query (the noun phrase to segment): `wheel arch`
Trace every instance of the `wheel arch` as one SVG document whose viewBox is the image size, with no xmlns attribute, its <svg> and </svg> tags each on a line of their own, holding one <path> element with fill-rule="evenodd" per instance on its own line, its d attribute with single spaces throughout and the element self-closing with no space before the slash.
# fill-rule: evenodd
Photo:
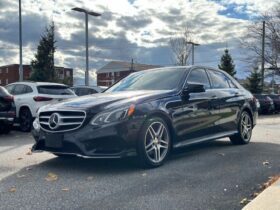
<svg viewBox="0 0 280 210">
<path fill-rule="evenodd" d="M 244 106 L 241 110 L 240 115 L 241 117 L 241 113 L 245 111 L 248 113 L 253 123 L 254 120 L 253 117 L 253 112 L 250 108 L 249 106 Z"/>
<path fill-rule="evenodd" d="M 29 106 L 27 105 L 24 105 L 20 106 L 18 113 L 18 118 L 22 110 L 27 109 L 29 110 L 33 118 L 32 112 Z"/>
</svg>

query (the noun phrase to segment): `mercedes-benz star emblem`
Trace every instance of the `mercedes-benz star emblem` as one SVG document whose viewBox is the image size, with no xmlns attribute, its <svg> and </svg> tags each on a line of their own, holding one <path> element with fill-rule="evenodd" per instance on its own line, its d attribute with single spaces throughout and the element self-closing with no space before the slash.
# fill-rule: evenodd
<svg viewBox="0 0 280 210">
<path fill-rule="evenodd" d="M 59 123 L 60 117 L 58 113 L 54 113 L 50 116 L 49 121 L 49 127 L 52 129 L 56 129 L 59 125 Z"/>
</svg>

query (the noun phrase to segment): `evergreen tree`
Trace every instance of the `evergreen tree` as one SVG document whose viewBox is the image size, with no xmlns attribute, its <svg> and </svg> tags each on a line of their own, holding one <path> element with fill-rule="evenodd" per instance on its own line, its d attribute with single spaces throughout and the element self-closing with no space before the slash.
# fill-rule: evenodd
<svg viewBox="0 0 280 210">
<path fill-rule="evenodd" d="M 224 53 L 221 58 L 220 63 L 218 66 L 219 68 L 220 69 L 226 72 L 232 76 L 234 77 L 235 73 L 236 75 L 235 66 L 233 60 L 230 54 L 229 53 L 228 49 L 225 49 Z"/>
<path fill-rule="evenodd" d="M 56 49 L 55 44 L 56 43 L 55 38 L 54 31 L 55 33 L 55 27 L 53 21 L 47 28 L 46 26 L 45 32 L 41 37 L 41 39 L 37 48 L 37 52 L 35 55 L 35 59 L 31 61 L 31 64 L 32 74 L 30 79 L 34 81 L 47 81 L 51 82 L 56 81 L 56 78 L 54 66 L 54 54 Z"/>
<path fill-rule="evenodd" d="M 253 70 L 248 78 L 248 82 L 247 89 L 251 92 L 257 94 L 261 93 L 262 91 L 262 83 L 261 85 L 262 77 L 261 72 L 258 71 L 258 68 L 254 68 L 254 70 Z"/>
</svg>

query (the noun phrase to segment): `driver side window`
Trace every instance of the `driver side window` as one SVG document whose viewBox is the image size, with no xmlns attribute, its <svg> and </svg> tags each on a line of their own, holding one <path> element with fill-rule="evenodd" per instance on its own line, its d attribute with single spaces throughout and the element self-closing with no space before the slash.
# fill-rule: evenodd
<svg viewBox="0 0 280 210">
<path fill-rule="evenodd" d="M 210 89 L 210 83 L 207 75 L 205 70 L 203 69 L 193 69 L 190 73 L 187 80 L 187 83 L 196 83 L 203 84 L 205 89 Z"/>
</svg>

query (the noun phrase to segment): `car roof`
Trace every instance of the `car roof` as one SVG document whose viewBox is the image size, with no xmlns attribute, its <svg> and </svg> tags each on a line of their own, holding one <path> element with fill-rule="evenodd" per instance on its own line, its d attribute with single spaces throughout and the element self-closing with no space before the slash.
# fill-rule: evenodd
<svg viewBox="0 0 280 210">
<path fill-rule="evenodd" d="M 25 81 L 21 82 L 15 82 L 8 85 L 21 84 L 31 85 L 42 86 L 47 86 L 51 85 L 49 86 L 53 85 L 62 86 L 66 86 L 68 85 L 58 83 L 46 82 L 38 82 L 28 81 Z"/>
</svg>

